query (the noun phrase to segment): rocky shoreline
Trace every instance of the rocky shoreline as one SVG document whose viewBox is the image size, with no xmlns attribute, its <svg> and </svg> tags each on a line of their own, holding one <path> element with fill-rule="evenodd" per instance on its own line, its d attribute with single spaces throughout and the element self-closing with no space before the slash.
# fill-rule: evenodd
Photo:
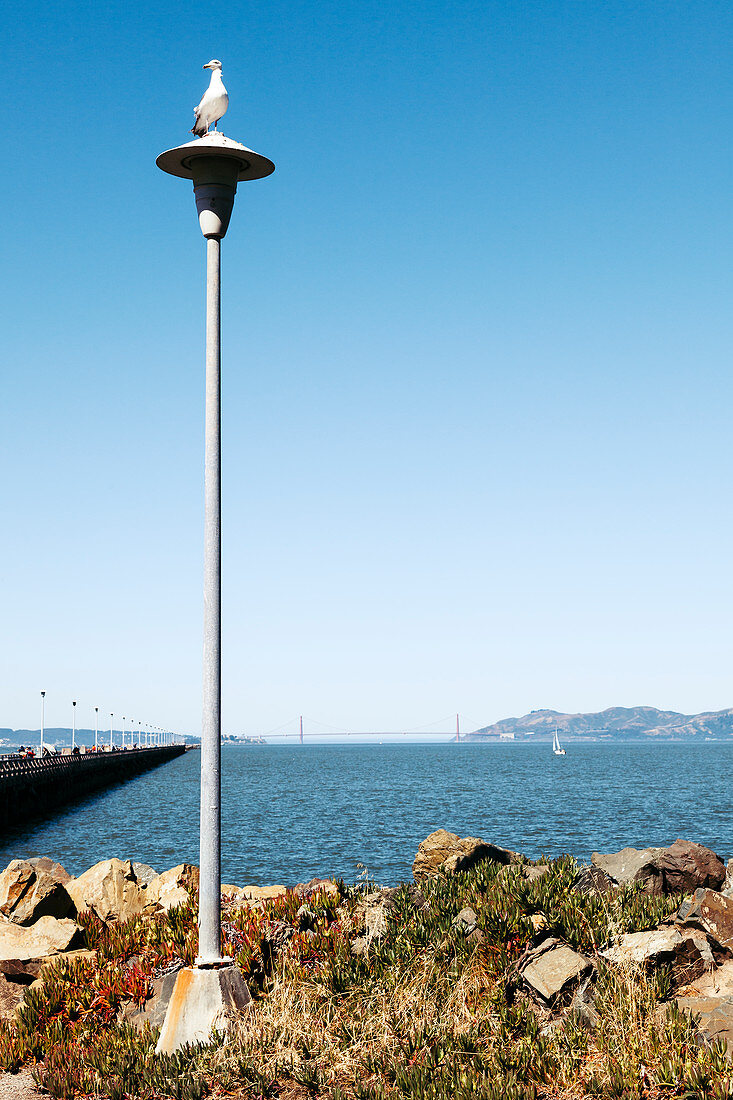
<svg viewBox="0 0 733 1100">
<path fill-rule="evenodd" d="M 503 1067 L 505 1097 L 616 1095 L 692 1095 L 685 1073 L 707 1074 L 707 1095 L 732 1095 L 733 1075 L 727 1055 L 733 1051 L 733 865 L 699 843 L 677 840 L 667 847 L 594 854 L 585 867 L 568 857 L 541 863 L 478 838 L 462 838 L 441 828 L 422 841 L 413 863 L 413 882 L 394 889 L 317 879 L 293 887 L 222 886 L 222 931 L 225 949 L 235 957 L 255 998 L 242 1032 L 259 1028 L 276 999 L 319 985 L 337 1000 L 353 996 L 363 1016 L 352 1043 L 368 1032 L 373 982 L 384 979 L 394 996 L 428 965 L 455 1018 L 445 1033 L 461 1044 L 435 1068 L 429 1093 L 416 1070 L 426 1052 L 400 1072 L 376 1068 L 369 1086 L 330 1071 L 325 1053 L 307 1095 L 343 1097 L 461 1096 L 445 1075 L 454 1062 L 470 1085 L 479 1058 L 501 1065 L 518 1041 L 505 1020 L 514 1019 L 536 1046 L 524 1069 Z M 194 961 L 198 869 L 184 863 L 161 874 L 132 860 L 105 859 L 75 879 L 50 858 L 13 860 L 0 875 L 0 1069 L 32 1068 L 35 1080 L 55 1096 L 185 1096 L 154 1062 L 152 1052 L 178 969 Z M 625 1091 L 614 1091 L 612 1063 L 597 1079 L 587 1075 L 607 1050 L 610 1022 L 625 997 L 646 1023 L 635 1039 L 646 1060 L 624 1071 Z M 303 1078 L 302 1055 L 292 1051 L 272 1069 L 272 1096 Z M 191 1097 L 216 1092 L 221 1084 L 209 1068 L 191 1071 Z M 106 1069 L 84 1054 L 82 1035 L 110 1048 Z M 579 1054 L 573 1076 L 560 1056 L 570 1043 L 591 1052 L 582 1068 Z M 103 1078 L 116 1079 L 120 1045 L 129 1052 L 128 1076 L 105 1093 Z M 565 1092 L 542 1081 L 554 1057 L 568 1078 Z M 463 1049 L 478 1019 L 486 1029 L 468 1066 Z M 241 1097 L 264 1096 L 256 1076 L 239 1083 Z"/>
</svg>

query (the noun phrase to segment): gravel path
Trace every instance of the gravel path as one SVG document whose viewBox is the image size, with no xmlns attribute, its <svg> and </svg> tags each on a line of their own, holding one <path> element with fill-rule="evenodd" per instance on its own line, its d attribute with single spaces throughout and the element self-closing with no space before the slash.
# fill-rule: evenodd
<svg viewBox="0 0 733 1100">
<path fill-rule="evenodd" d="M 34 1100 L 47 1094 L 41 1092 L 33 1082 L 30 1071 L 23 1071 L 17 1074 L 10 1074 L 6 1073 L 0 1074 L 0 1100 Z"/>
</svg>

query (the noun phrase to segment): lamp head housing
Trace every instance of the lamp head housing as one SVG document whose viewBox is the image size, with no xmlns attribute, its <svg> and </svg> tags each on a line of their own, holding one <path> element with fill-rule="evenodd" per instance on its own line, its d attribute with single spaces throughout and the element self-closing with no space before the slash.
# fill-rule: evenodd
<svg viewBox="0 0 733 1100">
<path fill-rule="evenodd" d="M 264 178 L 274 171 L 275 166 L 269 159 L 218 133 L 214 132 L 158 155 L 156 163 L 163 171 L 193 181 L 199 223 L 204 236 L 221 240 L 225 236 L 231 216 L 238 182 Z M 219 61 L 210 61 L 206 67 L 222 66 Z"/>
</svg>

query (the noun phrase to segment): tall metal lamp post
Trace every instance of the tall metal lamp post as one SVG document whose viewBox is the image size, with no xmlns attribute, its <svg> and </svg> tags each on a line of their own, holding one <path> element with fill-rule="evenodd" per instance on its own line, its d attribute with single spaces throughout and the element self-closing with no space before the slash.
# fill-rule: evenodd
<svg viewBox="0 0 733 1100">
<path fill-rule="evenodd" d="M 72 701 L 72 715 L 73 719 L 72 724 L 72 752 L 75 747 L 76 713 L 76 701 Z"/>
<path fill-rule="evenodd" d="M 221 954 L 221 879 L 220 856 L 221 807 L 221 525 L 220 378 L 220 264 L 221 242 L 227 232 L 238 183 L 268 177 L 274 170 L 274 164 L 267 158 L 218 133 L 208 134 L 161 154 L 155 163 L 165 172 L 192 181 L 200 228 L 206 241 L 206 291 L 204 541 L 203 714 L 201 750 L 199 944 L 194 974 L 227 970 L 230 979 L 211 983 L 213 1003 L 219 1001 L 218 1018 L 222 1019 L 222 999 L 237 1003 L 236 975 L 241 976 Z M 175 992 L 157 1049 L 174 1050 L 184 1042 L 196 1041 L 205 1022 L 192 1032 L 185 1026 L 172 1033 Z"/>
<path fill-rule="evenodd" d="M 40 756 L 42 759 L 44 752 L 44 733 L 45 711 L 45 697 L 46 693 L 43 689 L 40 693 L 41 697 L 41 718 L 40 741 Z"/>
</svg>

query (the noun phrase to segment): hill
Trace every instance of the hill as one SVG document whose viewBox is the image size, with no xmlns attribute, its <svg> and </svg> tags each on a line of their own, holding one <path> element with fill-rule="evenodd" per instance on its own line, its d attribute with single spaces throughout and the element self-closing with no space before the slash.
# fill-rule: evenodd
<svg viewBox="0 0 733 1100">
<path fill-rule="evenodd" d="M 733 736 L 733 709 L 690 715 L 643 706 L 629 708 L 617 707 L 594 713 L 564 713 L 552 710 L 537 710 L 521 717 L 505 719 L 467 734 L 463 739 L 470 741 L 510 739 L 519 740 L 550 740 L 556 727 L 561 739 L 613 740 L 684 740 L 727 739 Z"/>
</svg>

